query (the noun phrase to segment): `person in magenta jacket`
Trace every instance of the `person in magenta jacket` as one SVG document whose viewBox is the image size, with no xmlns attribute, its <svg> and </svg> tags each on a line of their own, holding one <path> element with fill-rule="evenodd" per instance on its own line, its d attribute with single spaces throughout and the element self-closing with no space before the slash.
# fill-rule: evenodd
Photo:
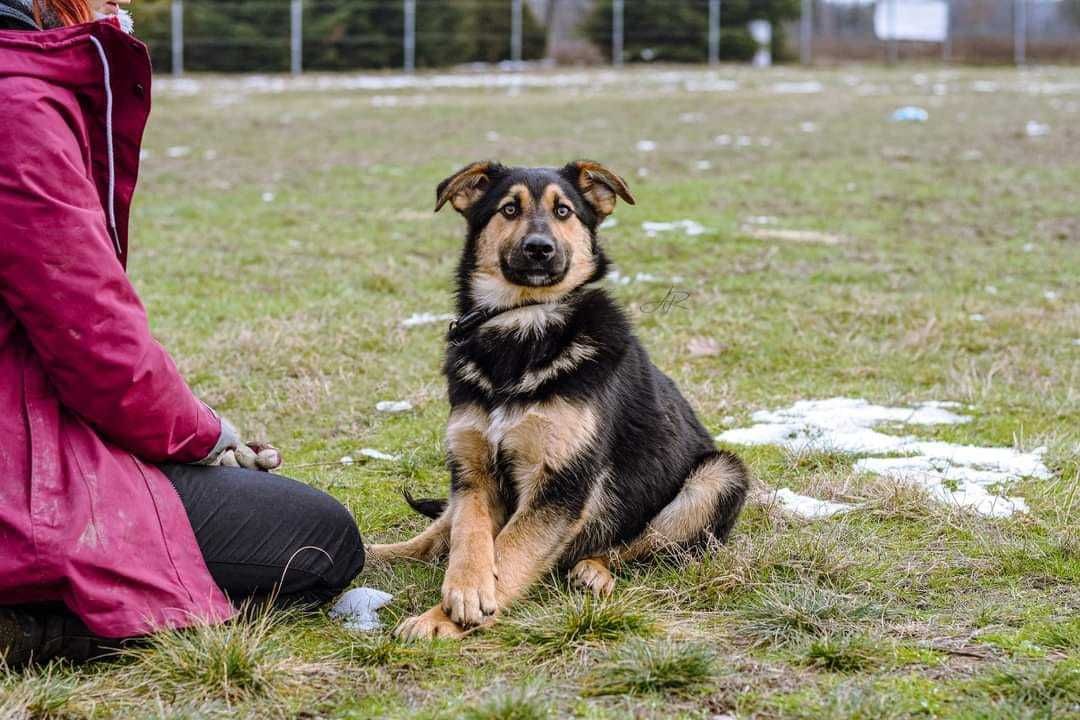
<svg viewBox="0 0 1080 720">
<path fill-rule="evenodd" d="M 78 660 L 93 656 L 125 639 L 200 622 L 224 622 L 235 614 L 235 604 L 250 598 L 305 603 L 324 603 L 349 585 L 364 564 L 363 546 L 353 518 L 338 501 L 303 484 L 263 471 L 281 462 L 273 450 L 247 449 L 231 426 L 194 395 L 161 345 L 151 336 L 144 308 L 124 271 L 128 255 L 128 217 L 138 169 L 140 141 L 150 108 L 151 69 L 146 47 L 124 31 L 115 16 L 126 0 L 0 0 L 0 654 L 10 666 L 60 656 Z"/>
</svg>

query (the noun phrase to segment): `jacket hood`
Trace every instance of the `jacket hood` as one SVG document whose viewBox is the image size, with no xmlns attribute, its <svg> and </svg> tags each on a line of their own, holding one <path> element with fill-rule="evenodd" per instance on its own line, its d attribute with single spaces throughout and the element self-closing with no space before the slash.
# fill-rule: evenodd
<svg viewBox="0 0 1080 720">
<path fill-rule="evenodd" d="M 126 263 L 130 204 L 138 176 L 140 146 L 150 108 L 151 67 L 146 45 L 123 32 L 116 17 L 44 31 L 0 30 L 0 107 L 18 117 L 20 113 L 34 114 L 36 108 L 64 106 L 64 120 L 57 116 L 55 132 L 83 137 L 89 141 L 88 167 L 98 192 L 111 239 L 121 263 Z"/>
</svg>

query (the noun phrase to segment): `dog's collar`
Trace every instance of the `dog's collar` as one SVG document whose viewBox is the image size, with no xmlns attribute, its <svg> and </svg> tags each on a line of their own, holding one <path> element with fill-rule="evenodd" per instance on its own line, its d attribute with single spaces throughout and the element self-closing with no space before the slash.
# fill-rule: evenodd
<svg viewBox="0 0 1080 720">
<path fill-rule="evenodd" d="M 542 305 L 559 305 L 564 304 L 579 293 L 579 290 L 575 290 L 555 301 L 548 302 L 538 301 L 532 301 L 505 308 L 497 309 L 488 308 L 473 310 L 458 317 L 450 322 L 447 337 L 448 342 L 452 345 L 459 345 L 466 341 L 478 328 L 494 318 L 511 311 Z"/>
</svg>

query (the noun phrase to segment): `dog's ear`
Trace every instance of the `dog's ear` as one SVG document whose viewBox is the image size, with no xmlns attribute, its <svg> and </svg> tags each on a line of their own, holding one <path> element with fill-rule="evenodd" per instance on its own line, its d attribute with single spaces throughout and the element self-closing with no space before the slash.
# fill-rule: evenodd
<svg viewBox="0 0 1080 720">
<path fill-rule="evenodd" d="M 463 214 L 489 189 L 494 178 L 503 168 L 498 163 L 491 161 L 481 161 L 470 164 L 444 180 L 437 187 L 437 200 L 435 208 L 436 213 L 449 201 L 458 212 Z"/>
<path fill-rule="evenodd" d="M 587 160 L 578 160 L 567 165 L 563 170 L 564 176 L 575 184 L 585 200 L 590 204 L 601 219 L 611 214 L 614 210 L 617 196 L 631 205 L 635 205 L 635 200 L 623 178 L 601 164 Z"/>
</svg>

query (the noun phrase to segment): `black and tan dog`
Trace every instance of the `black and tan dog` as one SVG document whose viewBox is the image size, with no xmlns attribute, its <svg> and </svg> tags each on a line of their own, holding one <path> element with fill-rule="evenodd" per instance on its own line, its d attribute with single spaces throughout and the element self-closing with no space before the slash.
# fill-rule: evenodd
<svg viewBox="0 0 1080 720">
<path fill-rule="evenodd" d="M 458 273 L 458 322 L 450 329 L 445 366 L 451 409 L 447 432 L 451 485 L 449 501 L 409 500 L 414 509 L 435 519 L 426 531 L 407 542 L 369 547 L 372 558 L 437 560 L 449 553 L 441 604 L 402 623 L 396 632 L 404 638 L 454 637 L 489 620 L 553 567 L 567 568 L 571 580 L 603 596 L 615 585 L 608 562 L 639 558 L 662 550 L 695 548 L 727 537 L 744 502 L 748 475 L 738 457 L 718 449 L 672 381 L 653 365 L 621 309 L 597 282 L 605 276 L 608 264 L 597 238 L 597 226 L 615 207 L 616 197 L 635 203 L 625 181 L 598 163 L 578 161 L 559 169 L 511 168 L 492 162 L 473 163 L 438 185 L 436 211 L 448 202 L 467 219 L 468 234 Z"/>
</svg>

